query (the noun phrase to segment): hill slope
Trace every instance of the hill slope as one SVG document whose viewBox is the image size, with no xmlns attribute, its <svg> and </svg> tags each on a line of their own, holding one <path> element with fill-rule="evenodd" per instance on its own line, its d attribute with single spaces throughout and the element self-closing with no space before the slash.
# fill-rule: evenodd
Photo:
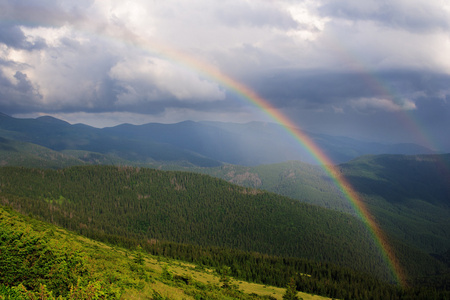
<svg viewBox="0 0 450 300">
<path fill-rule="evenodd" d="M 206 168 L 162 166 L 161 169 L 168 169 L 187 170 L 204 174 L 223 179 L 238 185 L 265 190 L 281 195 L 300 200 L 302 202 L 321 206 L 326 208 L 348 213 L 354 214 L 354 210 L 348 200 L 344 198 L 326 173 L 322 167 L 298 161 L 290 161 L 281 163 L 255 166 L 224 165 L 219 167 Z"/>
<path fill-rule="evenodd" d="M 136 249 L 132 251 L 107 245 L 73 234 L 62 229 L 19 214 L 0 206 L 0 249 L 2 254 L 0 258 L 0 299 L 9 299 L 61 299 L 197 299 L 201 298 L 214 299 L 281 299 L 285 289 L 240 281 L 239 283 L 230 277 L 226 277 L 231 288 L 221 288 L 224 276 L 211 269 L 200 268 L 194 265 L 172 260 L 164 257 L 156 257 Z M 328 298 L 302 293 L 297 294 L 306 300 L 313 299 L 319 300 Z"/>
<path fill-rule="evenodd" d="M 361 157 L 339 166 L 341 170 L 353 187 L 357 191 L 363 196 L 364 201 L 383 229 L 402 241 L 425 252 L 437 257 L 445 256 L 450 249 L 450 153 L 440 155 L 382 155 Z M 348 200 L 341 195 L 334 184 L 320 167 L 298 162 L 286 162 L 278 164 L 249 167 L 226 165 L 218 168 L 194 169 L 241 185 L 255 187 L 287 196 L 298 200 L 349 213 L 354 214 L 354 211 Z"/>
<path fill-rule="evenodd" d="M 301 291 L 296 294 L 305 300 L 319 300 L 328 298 L 309 294 L 314 291 L 334 298 L 349 299 L 445 299 L 449 295 L 447 291 L 423 288 L 402 288 L 381 282 L 369 276 L 326 264 L 321 264 L 298 259 L 289 259 L 227 249 L 193 247 L 188 245 L 162 244 L 151 244 L 150 252 L 164 252 L 165 256 L 147 254 L 141 247 L 130 249 L 109 246 L 66 231 L 62 229 L 19 214 L 6 207 L 0 206 L 0 275 L 0 298 L 5 299 L 153 299 L 237 299 L 245 300 L 258 299 L 281 300 L 286 292 L 286 284 L 293 281 Z M 172 255 L 183 255 L 190 260 L 201 252 L 200 261 L 208 261 L 208 266 L 183 262 L 167 258 Z M 267 281 L 275 280 L 282 284 L 282 288 L 267 285 Z M 265 282 L 264 286 L 260 284 L 242 281 L 245 276 L 254 281 Z M 182 253 L 183 248 L 191 250 Z"/>
</svg>

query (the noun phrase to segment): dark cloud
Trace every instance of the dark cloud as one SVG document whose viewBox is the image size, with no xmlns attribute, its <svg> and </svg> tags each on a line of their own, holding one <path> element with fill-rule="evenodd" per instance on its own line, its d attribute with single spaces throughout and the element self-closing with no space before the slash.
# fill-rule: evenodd
<svg viewBox="0 0 450 300">
<path fill-rule="evenodd" d="M 78 20 L 83 20 L 86 14 L 86 10 L 94 1 L 89 0 L 71 1 L 62 1 L 42 0 L 38 1 L 16 0 L 0 0 L 0 15 L 2 22 L 8 22 L 11 26 L 22 25 L 29 27 L 37 27 L 41 26 L 56 27 L 62 26 L 71 22 L 75 22 Z"/>
<path fill-rule="evenodd" d="M 20 71 L 17 71 L 14 76 L 16 82 L 12 82 L 0 69 L 0 111 L 5 113 L 32 112 L 39 108 L 42 97 L 25 74 Z"/>
<path fill-rule="evenodd" d="M 372 72 L 374 73 L 310 71 L 301 70 L 291 71 L 281 71 L 262 78 L 254 87 L 266 98 L 272 101 L 274 105 L 280 108 L 294 106 L 302 108 L 321 109 L 332 106 L 342 106 L 347 104 L 349 100 L 364 98 L 384 98 L 394 101 L 401 101 L 401 98 L 432 98 L 445 93 L 450 93 L 450 75 L 446 74 L 419 71 L 396 70 Z"/>
<path fill-rule="evenodd" d="M 446 30 L 450 30 L 450 21 L 448 17 L 448 13 L 444 11 L 442 6 L 444 2 L 415 0 L 408 1 L 398 0 L 371 0 L 365 1 L 329 0 L 323 2 L 318 11 L 324 16 L 346 19 L 352 21 L 373 21 L 388 27 L 400 28 L 412 31 L 419 31 Z"/>
<path fill-rule="evenodd" d="M 36 40 L 31 42 L 27 40 L 27 38 L 20 27 L 16 25 L 11 26 L 5 25 L 0 24 L 0 42 L 10 47 L 17 49 L 22 49 L 31 51 L 32 50 L 37 50 L 42 49 L 46 47 L 46 42 L 41 37 Z"/>
</svg>

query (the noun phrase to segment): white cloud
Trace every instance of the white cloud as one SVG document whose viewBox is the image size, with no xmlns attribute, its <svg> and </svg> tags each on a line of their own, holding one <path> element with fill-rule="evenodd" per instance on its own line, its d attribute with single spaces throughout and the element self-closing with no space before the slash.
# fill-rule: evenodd
<svg viewBox="0 0 450 300">
<path fill-rule="evenodd" d="M 163 101 L 167 98 L 170 100 L 174 99 L 193 103 L 223 100 L 225 97 L 225 92 L 215 83 L 199 77 L 196 73 L 185 69 L 165 60 L 156 58 L 134 57 L 119 61 L 111 70 L 109 74 L 111 78 L 118 81 L 120 85 L 124 87 L 124 91 L 118 96 L 119 100 L 116 104 L 120 106 L 124 106 L 140 102 L 157 101 Z"/>
<path fill-rule="evenodd" d="M 367 112 L 383 110 L 389 112 L 402 111 L 411 110 L 415 110 L 416 106 L 414 102 L 409 99 L 403 99 L 400 101 L 395 102 L 389 99 L 383 98 L 377 98 L 362 98 L 351 100 L 350 103 L 351 106 L 359 111 Z"/>
</svg>

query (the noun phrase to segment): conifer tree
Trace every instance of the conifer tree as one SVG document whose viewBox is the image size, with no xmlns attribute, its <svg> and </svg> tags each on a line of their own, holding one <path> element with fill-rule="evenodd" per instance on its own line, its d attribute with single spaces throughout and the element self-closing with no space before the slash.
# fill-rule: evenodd
<svg viewBox="0 0 450 300">
<path fill-rule="evenodd" d="M 288 283 L 286 291 L 282 298 L 285 300 L 303 300 L 303 298 L 297 296 L 297 286 L 294 278 L 292 276 L 289 283 Z"/>
<path fill-rule="evenodd" d="M 226 266 L 221 269 L 223 270 L 220 270 L 220 276 L 221 274 L 220 281 L 222 284 L 222 286 L 220 287 L 227 289 L 231 287 L 231 280 L 229 276 L 230 270 L 230 268 Z"/>
<path fill-rule="evenodd" d="M 134 261 L 136 264 L 143 265 L 144 263 L 144 259 L 142 254 L 142 250 L 141 246 L 138 246 L 137 248 L 137 252 L 135 256 Z"/>
</svg>

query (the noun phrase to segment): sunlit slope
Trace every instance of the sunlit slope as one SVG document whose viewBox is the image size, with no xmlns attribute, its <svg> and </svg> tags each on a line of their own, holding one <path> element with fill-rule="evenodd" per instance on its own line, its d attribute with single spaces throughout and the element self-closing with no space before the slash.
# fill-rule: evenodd
<svg viewBox="0 0 450 300">
<path fill-rule="evenodd" d="M 232 185 L 225 181 L 199 174 L 178 172 L 166 172 L 148 169 L 93 166 L 68 168 L 56 171 L 50 170 L 15 168 L 0 168 L 1 201 L 14 207 L 65 227 L 93 237 L 115 236 L 162 240 L 213 246 L 223 246 L 271 254 L 302 257 L 324 262 L 330 262 L 379 275 L 383 278 L 389 278 L 390 274 L 364 225 L 353 216 L 306 204 L 274 194 Z"/>
</svg>

